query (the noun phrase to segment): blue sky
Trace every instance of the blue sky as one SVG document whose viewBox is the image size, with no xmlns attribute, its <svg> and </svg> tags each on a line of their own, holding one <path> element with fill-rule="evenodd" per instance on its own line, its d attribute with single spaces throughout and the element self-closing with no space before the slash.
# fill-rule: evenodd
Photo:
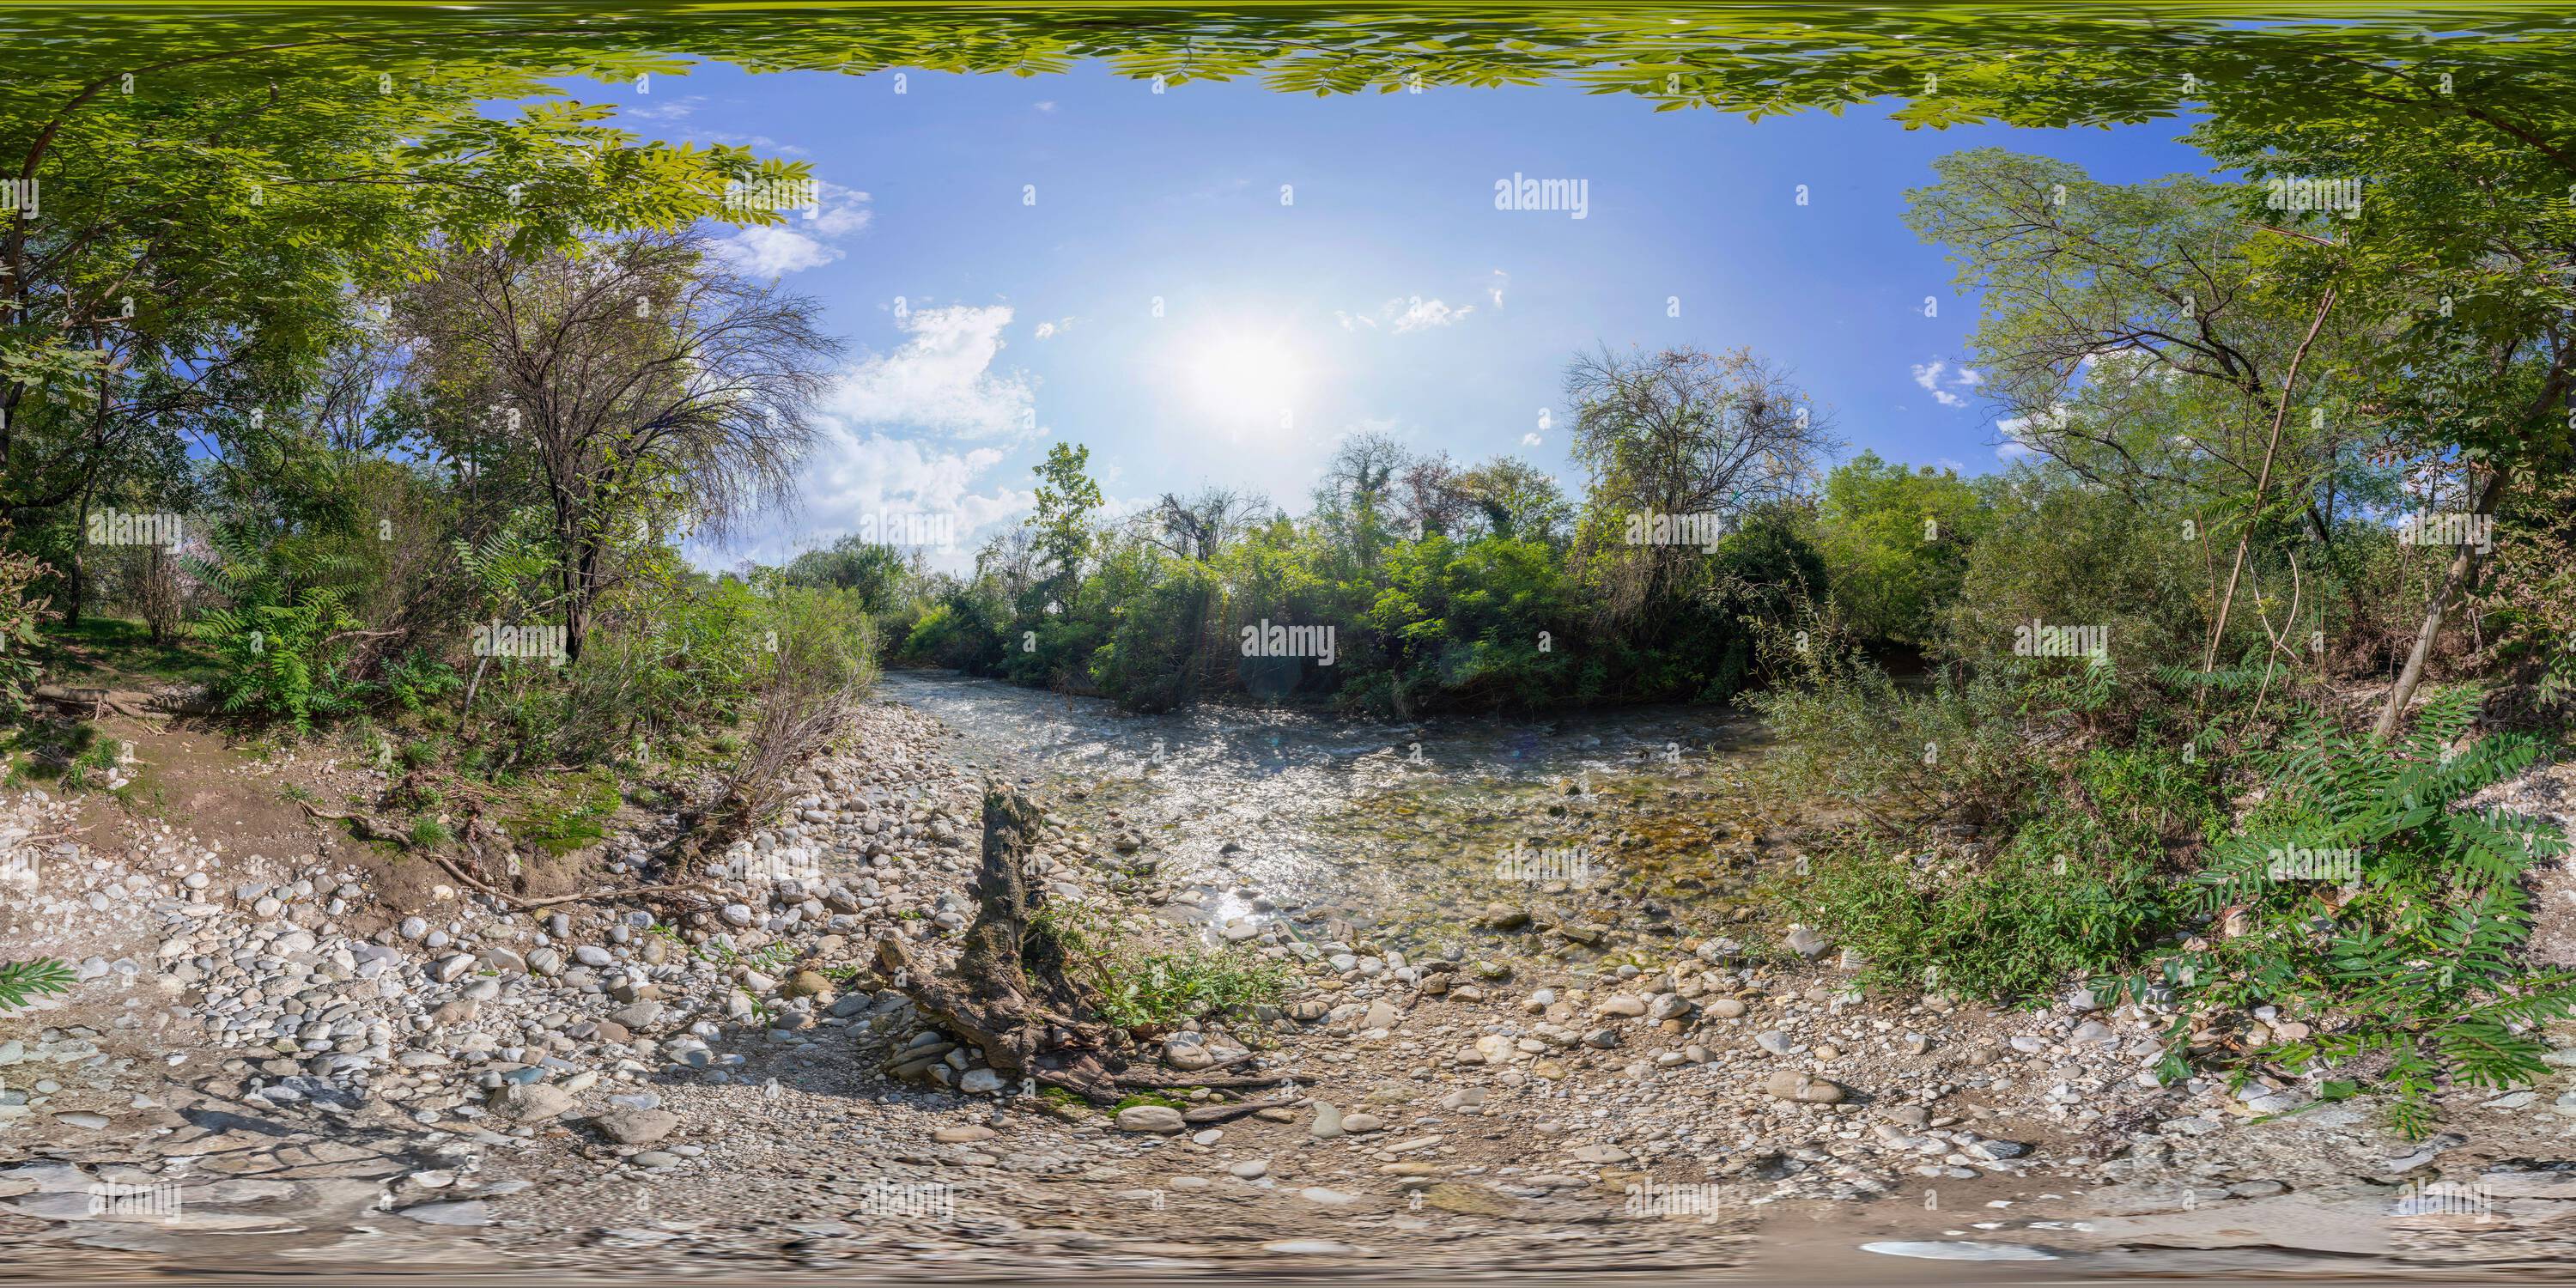
<svg viewBox="0 0 2576 1288">
<path fill-rule="evenodd" d="M 694 548 L 699 562 L 773 561 L 857 530 L 869 514 L 953 514 L 962 567 L 982 538 L 1027 508 L 1031 466 L 1057 438 L 1083 443 L 1113 507 L 1211 483 L 1256 488 L 1297 512 L 1342 437 L 1372 428 L 1467 462 L 1518 453 L 1580 489 L 1568 452 L 1561 372 L 1581 348 L 1748 347 L 1789 369 L 1855 453 L 1981 472 L 1999 467 L 1995 414 L 1962 371 L 1976 303 L 1950 293 L 1951 267 L 1903 226 L 1903 196 L 1944 152 L 1993 144 L 2061 157 L 2113 182 L 2208 169 L 2169 122 L 2118 131 L 1903 130 L 1876 108 L 1750 122 L 1709 111 L 1654 112 L 1638 100 L 1549 87 L 1313 98 L 1237 84 L 1151 88 L 1095 69 L 1029 78 L 887 73 L 757 75 L 706 65 L 649 87 L 571 85 L 578 98 L 625 103 L 619 123 L 651 137 L 739 143 L 812 164 L 824 190 L 820 218 L 745 233 L 731 244 L 743 263 L 824 301 L 828 328 L 850 341 L 846 378 L 822 408 L 824 437 L 802 478 L 803 504 L 725 548 Z M 1515 176 L 1583 180 L 1584 211 L 1496 210 L 1495 182 Z"/>
</svg>

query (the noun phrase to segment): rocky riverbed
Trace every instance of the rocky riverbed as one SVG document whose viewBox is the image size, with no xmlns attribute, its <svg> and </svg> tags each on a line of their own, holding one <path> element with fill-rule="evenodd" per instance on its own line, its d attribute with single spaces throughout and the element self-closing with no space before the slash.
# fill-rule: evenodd
<svg viewBox="0 0 2576 1288">
<path fill-rule="evenodd" d="M 2562 1073 L 2535 1089 L 2448 1097 L 2449 1134 L 2414 1143 L 2385 1132 L 2368 1100 L 2316 1106 L 2300 1085 L 2155 1082 L 2157 1018 L 2076 995 L 2037 1013 L 1856 992 L 1844 954 L 1810 930 L 1769 921 L 1729 876 L 1779 844 L 1775 828 L 1742 818 L 1696 870 L 1663 845 L 1709 799 L 1734 796 L 1731 765 L 1622 755 L 1564 773 L 1492 777 L 1489 792 L 1407 780 L 1402 742 L 1360 748 L 1319 773 L 1373 774 L 1372 808 L 1435 822 L 1389 844 L 1421 851 L 1490 814 L 1538 852 L 1628 855 L 1608 883 L 1545 867 L 1494 874 L 1483 833 L 1442 882 L 1394 882 L 1398 906 L 1372 909 L 1314 865 L 1262 869 L 1263 820 L 1000 754 L 914 702 L 871 705 L 853 754 L 810 767 L 788 818 L 722 857 L 716 907 L 691 917 L 645 901 L 522 908 L 439 884 L 424 907 L 386 908 L 364 867 L 324 852 L 237 852 L 178 818 L 107 820 L 31 790 L 0 799 L 0 863 L 11 876 L 0 959 L 54 954 L 78 965 L 76 989 L 0 1022 L 0 1245 L 65 1277 L 177 1266 L 259 1267 L 272 1275 L 423 1263 L 516 1272 L 625 1268 L 773 1274 L 909 1264 L 1212 1276 L 1251 1267 L 1715 1273 L 1782 1258 L 2055 1258 L 2057 1271 L 2218 1268 L 2210 1249 L 2289 1269 L 2357 1255 L 2466 1272 L 2549 1262 L 2576 1203 L 2576 1096 Z M 1312 1076 L 1287 1104 L 1209 1124 L 1216 1093 L 1098 1113 L 1041 1098 L 923 1019 L 868 963 L 886 934 L 935 963 L 966 924 L 983 789 L 996 778 L 1035 794 L 1054 820 L 1029 865 L 1053 898 L 1095 902 L 1279 961 L 1295 981 L 1275 1008 L 1162 1036 L 1161 1063 L 1189 1071 L 1250 1048 L 1255 1070 Z M 644 883 L 642 842 L 618 836 L 599 857 L 602 877 Z M 1319 824 L 1278 797 L 1287 847 L 1315 847 Z M 1839 1232 L 1820 1244 L 1800 1223 L 1830 1210 Z M 1436 883 L 1470 892 L 1404 903 Z M 2551 1059 L 2576 1070 L 2576 1034 Z"/>
</svg>

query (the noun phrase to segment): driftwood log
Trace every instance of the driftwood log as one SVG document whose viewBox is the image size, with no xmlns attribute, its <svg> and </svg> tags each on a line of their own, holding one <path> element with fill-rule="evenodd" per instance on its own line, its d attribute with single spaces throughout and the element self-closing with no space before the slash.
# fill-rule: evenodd
<svg viewBox="0 0 2576 1288">
<path fill-rule="evenodd" d="M 995 1070 L 1069 1091 L 1099 1105 L 1116 1103 L 1123 1062 L 1110 1051 L 1110 1028 L 1096 1019 L 1099 1000 L 1094 992 L 1066 974 L 1066 948 L 1048 927 L 1030 924 L 1044 904 L 1045 892 L 1032 889 L 1022 873 L 1023 858 L 1038 838 L 1043 822 L 1038 810 L 1017 793 L 989 788 L 984 798 L 981 860 L 973 889 L 978 911 L 966 932 L 953 972 L 945 978 L 914 959 L 902 937 L 887 933 L 877 944 L 878 967 L 926 1016 L 951 1033 L 978 1046 Z"/>
<path fill-rule="evenodd" d="M 1115 1104 L 1126 1091 L 1145 1089 L 1277 1087 L 1313 1078 L 1289 1074 L 1216 1075 L 1213 1070 L 1253 1058 L 1249 1053 L 1196 1073 L 1130 1070 L 1113 1027 L 1099 1019 L 1101 998 L 1091 986 L 1068 975 L 1067 948 L 1041 918 L 1047 892 L 1026 880 L 1022 864 L 1044 825 L 1040 812 L 1016 792 L 988 787 L 984 800 L 982 853 L 973 892 L 978 907 L 953 969 L 943 976 L 915 957 L 902 937 L 888 933 L 876 944 L 878 967 L 934 1024 L 981 1049 L 993 1068 L 1009 1076 L 1063 1089 L 1098 1105 Z M 1229 1118 L 1237 1106 L 1222 1106 Z"/>
</svg>

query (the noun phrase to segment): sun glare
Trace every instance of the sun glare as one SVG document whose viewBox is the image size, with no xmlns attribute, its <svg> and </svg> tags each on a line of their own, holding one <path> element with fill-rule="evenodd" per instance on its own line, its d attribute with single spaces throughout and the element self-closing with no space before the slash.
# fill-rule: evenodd
<svg viewBox="0 0 2576 1288">
<path fill-rule="evenodd" d="M 1275 337 L 1230 333 L 1206 338 L 1188 349 L 1182 368 L 1194 407 L 1202 413 L 1228 421 L 1279 424 L 1292 413 L 1301 390 L 1302 370 L 1295 351 Z"/>
</svg>

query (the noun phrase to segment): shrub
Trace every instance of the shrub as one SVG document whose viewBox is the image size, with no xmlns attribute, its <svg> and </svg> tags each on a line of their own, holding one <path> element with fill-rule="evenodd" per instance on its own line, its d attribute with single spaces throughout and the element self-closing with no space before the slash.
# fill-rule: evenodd
<svg viewBox="0 0 2576 1288">
<path fill-rule="evenodd" d="M 385 692 L 405 711 L 416 713 L 464 687 L 464 681 L 451 666 L 415 647 L 401 658 L 385 663 L 381 671 L 381 683 Z"/>
<path fill-rule="evenodd" d="M 1940 617 L 1958 597 L 1966 577 L 1969 550 L 1986 525 L 1986 515 L 1974 486 L 1952 471 L 1910 470 L 1865 452 L 1828 476 L 1818 516 L 1816 545 L 1828 571 L 1834 598 L 1861 636 L 1926 646 L 1937 639 Z"/>
<path fill-rule="evenodd" d="M 40 668 L 32 652 L 39 642 L 38 626 L 58 615 L 48 610 L 48 600 L 28 596 L 28 587 L 49 573 L 46 565 L 29 555 L 0 549 L 0 722 L 13 722 L 24 717 Z M 0 527 L 0 537 L 6 537 L 6 527 Z"/>
<path fill-rule="evenodd" d="M 1286 989 L 1285 969 L 1235 948 L 1211 949 L 1194 942 L 1168 952 L 1149 949 L 1097 908 L 1061 901 L 1041 907 L 1032 920 L 1052 933 L 1068 954 L 1071 975 L 1100 993 L 1103 1019 L 1123 1027 L 1174 1027 L 1186 1021 L 1221 1014 L 1243 1012 L 1274 1001 Z"/>
<path fill-rule="evenodd" d="M 2009 826 L 2009 834 L 1990 856 L 1964 847 L 1895 852 L 1878 839 L 1814 861 L 1814 879 L 1798 896 L 1816 926 L 1869 960 L 1866 979 L 1878 985 L 1915 986 L 1996 1002 L 2045 1001 L 2070 982 L 2125 968 L 2139 960 L 2174 924 L 2183 904 L 2159 862 L 2167 851 L 2195 844 L 2224 829 L 2224 794 L 2202 767 L 2183 763 L 2174 748 L 2095 749 L 2062 784 L 2038 793 Z"/>
<path fill-rule="evenodd" d="M 1842 637 L 1835 619 L 1812 617 L 1804 627 L 1770 627 L 1763 636 L 1763 652 L 1779 682 L 1746 698 L 1782 744 L 1772 770 L 1792 792 L 1845 802 L 1892 836 L 1953 813 L 1976 825 L 1998 821 L 2020 807 L 2047 771 L 2036 746 L 2053 733 L 2047 721 L 2025 714 L 2022 687 L 2031 673 L 2010 668 L 1942 668 L 1920 687 L 1903 687 Z"/>
<path fill-rule="evenodd" d="M 2576 1012 L 2576 971 L 2526 969 L 2516 958 L 2531 925 L 2524 875 L 2570 849 L 2559 829 L 2537 818 L 2454 808 L 2462 798 L 2538 762 L 2545 746 L 2527 735 L 2497 735 L 2465 742 L 2477 718 L 2478 695 L 2460 687 L 2426 701 L 2408 734 L 2392 743 L 2346 732 L 2319 713 L 2279 750 L 2255 758 L 2265 795 L 2193 883 L 2204 928 L 2122 985 L 2134 998 L 2170 998 L 2175 1008 L 2165 1074 L 2181 1077 L 2196 1047 L 2216 1063 L 2341 1072 L 2340 1091 L 2375 1083 L 2394 1093 L 2397 1126 L 2418 1136 L 2430 1127 L 2433 1094 L 2448 1082 L 2503 1088 L 2546 1074 L 2539 1026 Z M 2311 1036 L 2231 1053 L 2231 1029 L 2246 1012 L 2264 1004 L 2314 1024 Z M 2280 861 L 2301 854 L 2349 863 L 2353 880 L 2339 885 Z"/>
<path fill-rule="evenodd" d="M 312 582 L 322 569 L 299 559 L 286 544 L 264 549 L 254 535 L 220 528 L 213 537 L 221 563 L 188 559 L 192 572 L 231 602 L 208 612 L 194 626 L 198 637 L 210 645 L 222 664 L 211 684 L 222 711 L 291 721 L 298 733 L 309 732 L 314 719 L 355 712 L 365 687 L 348 676 L 349 638 L 364 626 L 346 610 L 341 591 Z"/>
<path fill-rule="evenodd" d="M 1951 657 L 1979 660 L 2015 657 L 2016 628 L 2030 624 L 2105 627 L 2109 655 L 2132 667 L 2199 660 L 2211 609 L 2202 601 L 2209 578 L 2200 544 L 2182 538 L 2184 515 L 2159 513 L 2062 477 L 2022 467 L 1998 483 L 1988 527 L 1969 551 L 1959 599 L 1946 616 L 1939 649 Z M 2235 624 L 2237 649 L 2257 635 L 2249 608 Z"/>
</svg>

